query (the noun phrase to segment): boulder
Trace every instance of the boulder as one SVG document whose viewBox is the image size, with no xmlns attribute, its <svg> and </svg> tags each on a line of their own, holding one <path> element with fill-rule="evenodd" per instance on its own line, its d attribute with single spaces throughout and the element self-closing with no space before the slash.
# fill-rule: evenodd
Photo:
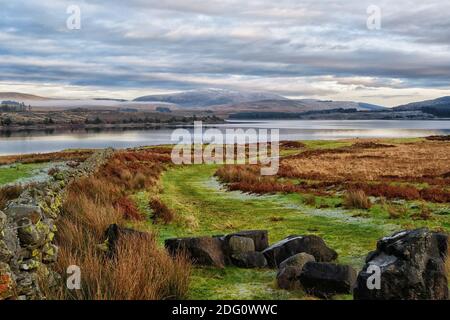
<svg viewBox="0 0 450 320">
<path fill-rule="evenodd" d="M 42 262 L 48 264 L 56 262 L 57 260 L 59 248 L 55 245 L 50 243 L 47 243 L 43 246 L 42 251 L 43 255 L 42 258 Z"/>
<path fill-rule="evenodd" d="M 263 268 L 267 266 L 267 261 L 263 254 L 260 252 L 252 251 L 254 252 L 245 252 L 237 254 L 232 255 L 231 258 L 231 262 L 236 266 L 242 268 Z"/>
<path fill-rule="evenodd" d="M 269 246 L 268 235 L 268 231 L 266 230 L 248 230 L 246 231 L 242 231 L 231 234 L 228 235 L 224 237 L 224 242 L 227 243 L 231 237 L 235 236 L 249 238 L 253 240 L 255 248 L 255 251 L 262 251 L 268 247 Z"/>
<path fill-rule="evenodd" d="M 40 207 L 36 205 L 20 204 L 10 204 L 5 211 L 6 215 L 13 218 L 15 221 L 19 221 L 24 218 L 30 219 L 35 225 L 42 217 L 42 211 Z"/>
<path fill-rule="evenodd" d="M 376 251 L 369 253 L 366 259 L 366 263 L 358 276 L 357 285 L 354 291 L 354 298 L 362 300 L 421 300 L 444 300 L 449 298 L 447 277 L 445 269 L 445 261 L 448 248 L 448 236 L 441 233 L 431 232 L 425 228 L 413 230 L 397 232 L 378 241 Z M 374 278 L 379 271 L 379 286 L 377 289 Z"/>
<path fill-rule="evenodd" d="M 225 264 L 225 256 L 223 251 L 222 242 L 219 238 L 213 237 L 194 237 L 190 238 L 181 238 L 169 239 L 165 241 L 165 248 L 173 255 L 184 252 L 188 254 L 188 255 L 194 263 L 199 265 L 214 266 L 221 268 L 223 268 Z"/>
<path fill-rule="evenodd" d="M 305 264 L 299 277 L 302 286 L 307 293 L 323 298 L 328 298 L 336 294 L 346 294 L 352 292 L 357 276 L 357 272 L 352 267 L 345 265 L 340 265 L 331 263 L 317 262 L 309 262 Z"/>
<path fill-rule="evenodd" d="M 337 253 L 326 245 L 322 238 L 314 235 L 304 236 L 296 236 L 294 235 L 274 244 L 263 251 L 270 267 L 277 267 L 282 262 L 288 258 L 293 256 L 296 254 L 304 252 L 314 256 L 315 260 L 321 262 L 329 262 L 335 260 L 337 257 Z"/>
<path fill-rule="evenodd" d="M 277 284 L 280 289 L 291 290 L 302 288 L 301 287 L 299 278 L 302 272 L 302 268 L 294 266 L 286 266 L 278 271 L 277 276 Z"/>
<path fill-rule="evenodd" d="M 244 237 L 236 236 L 232 236 L 228 241 L 228 246 L 230 254 L 233 255 L 242 254 L 240 253 L 254 252 L 255 250 L 255 245 L 253 239 Z"/>
<path fill-rule="evenodd" d="M 314 256 L 311 255 L 304 252 L 302 252 L 288 258 L 282 262 L 280 263 L 279 268 L 280 270 L 285 268 L 289 266 L 296 267 L 302 270 L 303 266 L 308 262 L 314 262 L 316 261 L 314 257 Z"/>
<path fill-rule="evenodd" d="M 28 246 L 36 246 L 40 244 L 45 238 L 45 237 L 32 222 L 29 218 L 23 218 L 19 221 L 18 226 L 18 235 L 21 245 L 25 247 Z"/>
<path fill-rule="evenodd" d="M 124 237 L 138 237 L 150 241 L 151 237 L 149 233 L 137 231 L 133 229 L 121 227 L 116 224 L 111 224 L 105 232 L 105 236 L 106 240 L 105 241 L 107 248 L 106 247 L 107 252 L 110 257 L 115 256 L 118 242 Z"/>
</svg>

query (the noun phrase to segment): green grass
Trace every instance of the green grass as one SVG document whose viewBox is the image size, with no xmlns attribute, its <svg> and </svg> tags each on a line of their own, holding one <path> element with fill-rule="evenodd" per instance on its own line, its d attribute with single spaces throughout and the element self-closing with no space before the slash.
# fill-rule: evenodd
<svg viewBox="0 0 450 320">
<path fill-rule="evenodd" d="M 168 238 L 176 237 L 226 234 L 241 230 L 256 229 L 265 229 L 269 231 L 269 240 L 273 243 L 293 234 L 305 235 L 314 234 L 323 238 L 329 246 L 339 253 L 338 263 L 350 264 L 358 270 L 363 266 L 366 255 L 376 247 L 377 240 L 398 230 L 425 226 L 434 229 L 443 229 L 450 232 L 450 215 L 444 213 L 448 205 L 427 204 L 433 212 L 445 210 L 443 215 L 434 214 L 431 220 L 413 220 L 412 215 L 419 211 L 420 202 L 404 202 L 408 209 L 408 215 L 399 219 L 391 219 L 384 205 L 374 204 L 370 210 L 347 210 L 342 207 L 342 198 L 338 196 L 316 196 L 314 205 L 305 205 L 305 195 L 295 194 L 280 194 L 259 196 L 227 191 L 213 178 L 218 166 L 212 165 L 193 165 L 182 167 L 174 167 L 165 172 L 161 179 L 161 200 L 177 213 L 176 221 L 169 225 L 154 225 L 149 221 L 147 228 L 157 233 L 161 244 Z M 228 267 L 222 269 L 203 267 L 194 267 L 189 296 L 190 299 L 311 299 L 300 291 L 289 292 L 277 289 L 275 284 L 276 270 L 262 269 L 243 269 Z M 332 140 L 334 141 L 301 141 L 310 149 L 340 148 L 352 145 L 349 141 Z M 152 213 L 148 205 L 150 193 L 141 191 L 133 197 L 141 211 L 148 216 Z M 415 142 L 420 139 L 390 139 L 384 143 Z M 351 295 L 339 295 L 334 299 L 351 299 Z M 282 151 L 283 156 L 299 152 L 298 149 L 286 152 Z"/>
<path fill-rule="evenodd" d="M 225 191 L 212 176 L 218 167 L 211 165 L 194 165 L 173 168 L 163 174 L 161 199 L 177 213 L 177 219 L 173 224 L 166 226 L 148 224 L 148 228 L 158 232 L 161 244 L 167 238 L 175 237 L 224 234 L 247 229 L 265 229 L 269 231 L 270 242 L 275 242 L 293 234 L 313 234 L 323 237 L 327 244 L 338 252 L 339 256 L 338 262 L 352 265 L 358 269 L 362 267 L 366 255 L 375 248 L 377 239 L 407 227 L 427 226 L 433 228 L 442 227 L 450 231 L 450 219 L 449 215 L 433 216 L 432 221 L 413 220 L 408 217 L 401 219 L 390 219 L 387 213 L 382 206 L 376 205 L 368 211 L 335 208 L 341 201 L 339 197 L 317 197 L 315 206 L 304 205 L 302 194 L 283 194 L 259 196 Z M 246 270 L 227 267 L 223 270 L 211 268 L 195 268 L 190 294 L 191 299 L 231 299 L 235 298 L 254 299 L 306 298 L 301 292 L 290 293 L 274 289 L 275 270 Z M 145 194 L 141 194 L 139 202 L 146 204 Z"/>
<path fill-rule="evenodd" d="M 34 171 L 39 169 L 45 166 L 46 164 L 39 163 L 41 164 L 19 164 L 12 166 L 4 166 L 0 167 L 0 185 L 2 185 L 14 182 L 20 179 L 27 178 L 32 176 Z"/>
<path fill-rule="evenodd" d="M 354 142 L 338 140 L 307 140 L 305 141 L 300 141 L 303 143 L 310 149 L 332 149 L 344 147 L 351 146 Z"/>
</svg>

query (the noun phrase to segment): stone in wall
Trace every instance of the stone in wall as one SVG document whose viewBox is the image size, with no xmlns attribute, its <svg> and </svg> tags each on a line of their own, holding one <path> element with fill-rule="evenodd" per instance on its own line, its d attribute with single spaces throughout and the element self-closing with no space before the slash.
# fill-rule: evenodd
<svg viewBox="0 0 450 320">
<path fill-rule="evenodd" d="M 4 209 L 4 212 L 0 211 L 0 300 L 7 299 L 45 299 L 44 294 L 40 287 L 39 283 L 44 283 L 48 286 L 56 285 L 61 277 L 52 270 L 52 266 L 58 259 L 58 248 L 54 242 L 55 233 L 57 232 L 56 221 L 62 205 L 65 187 L 70 181 L 78 177 L 91 175 L 113 155 L 114 149 L 106 149 L 95 153 L 83 163 L 77 167 L 66 171 L 59 172 L 58 177 L 50 181 L 30 186 L 16 199 L 9 202 Z"/>
</svg>

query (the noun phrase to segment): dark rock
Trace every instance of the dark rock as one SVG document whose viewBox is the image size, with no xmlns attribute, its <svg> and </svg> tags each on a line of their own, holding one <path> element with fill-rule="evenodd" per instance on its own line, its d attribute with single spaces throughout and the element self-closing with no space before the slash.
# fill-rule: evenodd
<svg viewBox="0 0 450 320">
<path fill-rule="evenodd" d="M 223 268 L 225 264 L 225 256 L 223 251 L 222 242 L 218 237 L 197 237 L 195 238 L 181 238 L 169 239 L 165 241 L 165 246 L 169 252 L 173 255 L 184 252 L 187 253 L 194 263 L 201 265 L 215 266 L 221 268 Z"/>
<path fill-rule="evenodd" d="M 267 266 L 267 261 L 263 254 L 260 252 L 252 251 L 254 252 L 247 252 L 236 254 L 231 256 L 231 262 L 236 266 L 242 268 L 263 268 Z"/>
<path fill-rule="evenodd" d="M 263 251 L 270 267 L 277 267 L 282 262 L 293 255 L 304 252 L 314 256 L 315 260 L 321 262 L 329 262 L 335 260 L 337 257 L 337 253 L 332 249 L 326 246 L 326 245 L 322 238 L 312 235 L 307 236 L 291 236 L 271 246 Z"/>
<path fill-rule="evenodd" d="M 448 299 L 448 285 L 445 265 L 448 243 L 448 236 L 441 233 L 431 232 L 424 228 L 408 231 L 398 232 L 389 237 L 384 238 L 378 241 L 376 251 L 370 253 L 366 259 L 366 264 L 358 276 L 357 286 L 354 291 L 354 298 L 366 300 L 417 300 L 421 299 L 428 300 L 441 300 Z M 373 288 L 373 272 L 370 272 L 374 265 L 380 272 L 380 289 Z"/>
<path fill-rule="evenodd" d="M 248 238 L 252 239 L 254 242 L 255 247 L 255 251 L 262 251 L 266 249 L 269 245 L 268 236 L 268 231 L 266 230 L 250 230 L 246 231 L 242 231 L 231 234 L 228 235 L 224 237 L 225 245 L 226 245 L 231 237 L 236 236 Z"/>
<path fill-rule="evenodd" d="M 357 277 L 357 273 L 352 267 L 345 265 L 340 265 L 331 263 L 317 262 L 308 262 L 304 266 L 300 275 L 300 283 L 307 293 L 323 298 L 328 298 L 336 294 L 344 294 L 352 292 Z"/>
<path fill-rule="evenodd" d="M 293 266 L 286 266 L 278 271 L 277 276 L 277 284 L 280 289 L 291 290 L 302 288 L 301 287 L 299 278 L 302 272 L 302 268 Z"/>
<path fill-rule="evenodd" d="M 314 256 L 311 255 L 303 252 L 298 254 L 297 254 L 289 258 L 288 258 L 281 263 L 280 262 L 279 268 L 280 270 L 286 268 L 284 267 L 291 266 L 296 267 L 302 269 L 304 265 L 308 262 L 314 262 L 316 261 L 314 257 Z"/>
<path fill-rule="evenodd" d="M 110 257 L 114 256 L 116 252 L 117 246 L 120 240 L 124 237 L 138 237 L 150 241 L 151 237 L 149 233 L 137 231 L 133 229 L 121 227 L 116 224 L 111 224 L 105 232 L 105 235 L 107 247 L 107 252 Z"/>
</svg>

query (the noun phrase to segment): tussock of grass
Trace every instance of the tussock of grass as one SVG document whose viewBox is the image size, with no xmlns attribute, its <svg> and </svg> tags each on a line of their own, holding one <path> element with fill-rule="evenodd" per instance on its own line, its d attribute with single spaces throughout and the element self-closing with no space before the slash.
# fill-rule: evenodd
<svg viewBox="0 0 450 320">
<path fill-rule="evenodd" d="M 348 209 L 364 209 L 366 210 L 371 208 L 372 204 L 370 200 L 367 196 L 363 190 L 349 190 L 351 191 L 347 191 L 344 197 L 344 203 L 343 201 L 344 206 Z"/>
<path fill-rule="evenodd" d="M 391 220 L 392 219 L 398 219 L 403 218 L 407 216 L 408 212 L 407 208 L 403 206 L 397 207 L 390 205 L 386 205 L 386 209 Z"/>
<path fill-rule="evenodd" d="M 316 206 L 316 197 L 314 195 L 308 194 L 303 197 L 303 202 L 307 205 L 312 206 Z"/>
<path fill-rule="evenodd" d="M 148 151 L 137 154 L 124 151 L 117 154 L 94 176 L 77 179 L 68 186 L 61 216 L 58 222 L 59 231 L 57 235 L 57 241 L 60 248 L 60 255 L 56 265 L 57 272 L 64 275 L 69 264 L 81 267 L 82 277 L 82 289 L 75 291 L 69 291 L 61 287 L 56 291 L 50 291 L 47 295 L 53 299 L 116 300 L 182 299 L 186 297 L 190 275 L 190 263 L 183 254 L 173 258 L 159 245 L 152 233 L 145 237 L 129 234 L 120 236 L 113 259 L 102 250 L 105 239 L 105 230 L 112 224 L 124 225 L 129 218 L 133 219 L 138 212 L 133 202 L 128 199 L 127 193 L 140 187 L 150 185 L 159 175 L 162 170 L 164 155 L 152 154 Z"/>
<path fill-rule="evenodd" d="M 175 213 L 164 204 L 159 198 L 155 197 L 150 202 L 150 206 L 153 210 L 153 214 L 152 218 L 155 224 L 156 223 L 161 222 L 165 224 L 168 224 L 173 221 L 175 217 Z"/>
</svg>

